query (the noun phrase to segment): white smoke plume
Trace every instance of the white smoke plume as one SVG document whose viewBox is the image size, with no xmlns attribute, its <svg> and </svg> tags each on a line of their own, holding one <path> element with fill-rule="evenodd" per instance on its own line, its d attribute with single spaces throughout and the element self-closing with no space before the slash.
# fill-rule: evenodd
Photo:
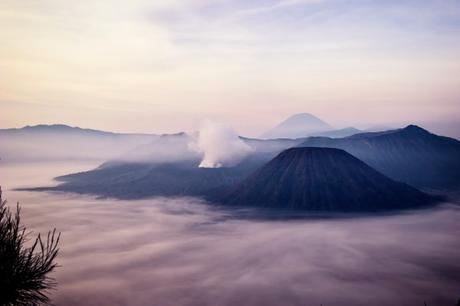
<svg viewBox="0 0 460 306">
<path fill-rule="evenodd" d="M 248 155 L 252 150 L 250 146 L 249 146 L 240 139 L 237 133 L 233 130 L 231 126 L 225 124 L 206 120 L 202 125 L 200 129 L 195 142 L 190 146 L 195 150 L 203 154 L 203 157 L 199 167 L 209 168 L 230 167 L 235 165 Z"/>
</svg>

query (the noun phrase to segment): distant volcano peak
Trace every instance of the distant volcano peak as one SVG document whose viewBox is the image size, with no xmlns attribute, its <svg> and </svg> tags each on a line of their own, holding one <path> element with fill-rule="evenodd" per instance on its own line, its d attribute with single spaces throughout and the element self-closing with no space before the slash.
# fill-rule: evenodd
<svg viewBox="0 0 460 306">
<path fill-rule="evenodd" d="M 312 133 L 325 131 L 333 129 L 330 125 L 325 122 L 317 117 L 311 114 L 307 113 L 300 113 L 292 115 L 285 120 L 269 131 L 262 135 L 263 138 L 298 138 L 305 137 Z"/>
<path fill-rule="evenodd" d="M 325 122 L 320 119 L 312 114 L 305 112 L 304 113 L 300 113 L 294 114 L 287 118 L 286 121 L 289 120 L 305 120 L 303 119 L 314 120 L 320 122 Z"/>
</svg>

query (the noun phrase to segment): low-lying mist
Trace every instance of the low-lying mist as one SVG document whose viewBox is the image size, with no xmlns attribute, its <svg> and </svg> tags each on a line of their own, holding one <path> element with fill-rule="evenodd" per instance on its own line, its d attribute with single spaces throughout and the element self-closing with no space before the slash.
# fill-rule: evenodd
<svg viewBox="0 0 460 306">
<path fill-rule="evenodd" d="M 119 157 L 125 155 L 125 153 L 151 141 L 160 139 L 160 136 L 150 135 L 108 135 L 92 134 L 76 132 L 34 132 L 0 133 L 0 156 L 4 162 L 29 162 L 77 160 L 96 161 L 102 161 Z"/>
<path fill-rule="evenodd" d="M 53 296 L 55 305 L 143 305 L 210 305 L 326 305 L 424 305 L 454 305 L 460 294 L 460 210 L 458 206 L 448 204 L 432 209 L 382 216 L 361 216 L 354 218 L 309 218 L 272 220 L 254 210 L 232 211 L 205 204 L 197 198 L 159 198 L 137 201 L 104 200 L 60 193 L 17 192 L 9 189 L 22 186 L 21 172 L 26 171 L 29 178 L 36 172 L 44 173 L 45 167 L 13 169 L 1 169 L 0 183 L 5 184 L 5 194 L 11 203 L 22 202 L 24 223 L 36 232 L 43 232 L 54 226 L 62 233 L 61 251 L 58 260 L 61 265 L 56 274 L 59 285 Z M 49 177 L 70 171 L 54 168 Z M 44 183 L 27 181 L 27 185 Z"/>
<path fill-rule="evenodd" d="M 204 121 L 198 132 L 189 134 L 182 133 L 158 135 L 150 134 L 119 134 L 61 126 L 40 126 L 14 130 L 0 130 L 0 158 L 5 162 L 17 162 L 70 161 L 94 161 L 103 162 L 107 161 L 153 163 L 170 163 L 186 161 L 200 161 L 199 167 L 232 167 L 253 151 L 252 147 L 239 138 L 238 134 L 228 125 L 211 121 Z"/>
</svg>

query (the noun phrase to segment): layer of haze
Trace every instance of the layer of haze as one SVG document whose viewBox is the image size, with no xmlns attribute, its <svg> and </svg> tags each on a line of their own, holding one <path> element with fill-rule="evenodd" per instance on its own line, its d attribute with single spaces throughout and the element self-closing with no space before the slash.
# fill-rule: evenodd
<svg viewBox="0 0 460 306">
<path fill-rule="evenodd" d="M 110 160 L 159 163 L 192 160 L 201 160 L 200 167 L 233 167 L 254 150 L 243 141 L 229 125 L 222 123 L 207 120 L 202 123 L 199 131 L 191 135 L 184 133 L 159 135 L 143 134 L 114 134 L 68 128 L 49 127 L 45 131 L 35 128 L 16 130 L 8 130 L 0 131 L 0 152 L 1 160 L 5 163 L 56 161 L 85 161 L 104 162 Z"/>
<path fill-rule="evenodd" d="M 59 1 L 5 0 L 0 2 L 0 99 L 1 113 L 0 128 L 40 123 L 61 123 L 114 131 L 169 132 L 196 130 L 204 117 L 232 123 L 239 133 L 250 136 L 258 135 L 292 113 L 311 112 L 337 127 L 390 123 L 413 123 L 423 122 L 447 124 L 460 121 L 460 39 L 460 4 L 457 0 L 353 1 L 331 0 L 240 0 L 128 1 L 106 0 Z"/>
<path fill-rule="evenodd" d="M 438 208 L 378 217 L 318 219 L 311 218 L 290 220 L 255 218 L 258 214 L 251 210 L 232 212 L 214 208 L 194 198 L 165 199 L 161 198 L 138 201 L 104 200 L 62 193 L 36 193 L 12 191 L 14 187 L 48 185 L 51 177 L 92 168 L 94 164 L 37 163 L 33 164 L 0 164 L 0 181 L 11 204 L 21 201 L 23 221 L 36 232 L 44 232 L 54 226 L 62 233 L 61 251 L 58 260 L 61 265 L 55 274 L 59 285 L 53 296 L 56 306 L 142 305 L 185 306 L 321 305 L 422 305 L 453 306 L 459 297 L 460 277 L 460 209 L 456 205 L 445 204 Z"/>
</svg>

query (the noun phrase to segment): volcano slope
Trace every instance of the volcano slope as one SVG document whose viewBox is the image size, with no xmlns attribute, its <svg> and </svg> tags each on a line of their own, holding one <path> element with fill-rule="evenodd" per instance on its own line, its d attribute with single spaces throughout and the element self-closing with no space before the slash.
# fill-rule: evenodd
<svg viewBox="0 0 460 306">
<path fill-rule="evenodd" d="M 302 147 L 288 149 L 284 151 L 247 178 L 219 197 L 219 202 L 229 205 L 266 207 L 283 209 L 338 212 L 361 212 L 393 210 L 422 207 L 434 203 L 440 199 L 422 192 L 406 184 L 394 181 L 369 166 L 350 154 L 340 149 L 328 148 Z"/>
</svg>

